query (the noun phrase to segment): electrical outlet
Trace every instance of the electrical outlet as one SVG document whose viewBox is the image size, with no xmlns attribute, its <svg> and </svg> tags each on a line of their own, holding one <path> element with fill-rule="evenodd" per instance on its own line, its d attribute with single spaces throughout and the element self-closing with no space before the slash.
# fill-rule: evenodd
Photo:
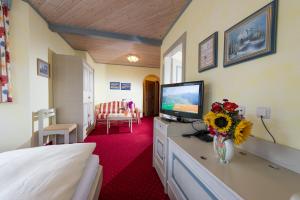
<svg viewBox="0 0 300 200">
<path fill-rule="evenodd" d="M 246 107 L 244 106 L 239 106 L 237 109 L 239 113 L 239 115 L 245 116 L 246 111 Z"/>
<path fill-rule="evenodd" d="M 256 114 L 258 118 L 263 117 L 265 119 L 270 119 L 271 117 L 271 108 L 269 107 L 257 107 L 256 112 Z"/>
</svg>

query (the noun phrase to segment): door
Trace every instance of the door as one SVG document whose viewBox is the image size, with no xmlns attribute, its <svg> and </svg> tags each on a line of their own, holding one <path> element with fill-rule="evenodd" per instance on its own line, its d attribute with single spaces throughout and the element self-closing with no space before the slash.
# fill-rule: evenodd
<svg viewBox="0 0 300 200">
<path fill-rule="evenodd" d="M 148 116 L 154 116 L 155 114 L 155 110 L 154 106 L 155 102 L 155 82 L 151 81 L 147 81 L 146 79 L 145 83 L 146 93 L 146 110 L 145 115 Z"/>
<path fill-rule="evenodd" d="M 89 92 L 89 70 L 88 66 L 84 65 L 83 70 L 83 138 L 87 137 L 86 136 L 86 133 L 89 126 L 89 115 L 90 111 L 89 100 L 90 95 Z"/>
<path fill-rule="evenodd" d="M 154 96 L 155 94 L 154 101 L 154 115 L 157 116 L 159 115 L 159 95 L 160 85 L 158 81 L 156 81 L 155 84 L 155 92 Z"/>
<path fill-rule="evenodd" d="M 94 71 L 88 65 L 84 64 L 83 71 L 83 103 L 84 111 L 83 116 L 84 114 L 83 120 L 84 118 L 83 132 L 86 133 L 90 127 L 94 125 Z"/>
<path fill-rule="evenodd" d="M 89 125 L 92 126 L 93 126 L 94 122 L 94 73 L 93 69 L 90 68 L 89 71 L 89 117 L 90 115 L 89 121 Z"/>
</svg>

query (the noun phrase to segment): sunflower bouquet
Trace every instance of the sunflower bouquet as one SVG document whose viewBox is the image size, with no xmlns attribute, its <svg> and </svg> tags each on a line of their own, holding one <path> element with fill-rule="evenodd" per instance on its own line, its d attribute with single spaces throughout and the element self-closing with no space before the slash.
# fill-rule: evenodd
<svg viewBox="0 0 300 200">
<path fill-rule="evenodd" d="M 223 99 L 223 103 L 217 102 L 213 103 L 212 106 L 211 111 L 207 113 L 204 117 L 204 121 L 207 125 L 209 130 L 212 135 L 221 136 L 226 140 L 231 139 L 234 143 L 238 145 L 242 143 L 247 139 L 251 132 L 252 126 L 251 122 L 246 120 L 242 115 L 240 115 L 237 109 L 239 107 L 236 103 L 230 102 L 226 99 Z"/>
</svg>

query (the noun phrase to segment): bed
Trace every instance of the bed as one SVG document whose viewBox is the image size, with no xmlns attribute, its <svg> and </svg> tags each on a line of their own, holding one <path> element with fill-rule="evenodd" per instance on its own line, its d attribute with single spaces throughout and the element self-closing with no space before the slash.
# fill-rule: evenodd
<svg viewBox="0 0 300 200">
<path fill-rule="evenodd" d="M 0 199 L 19 200 L 19 199 L 26 200 L 41 200 L 45 199 L 49 200 L 53 199 L 66 200 L 94 200 L 98 199 L 100 192 L 103 176 L 103 169 L 101 165 L 99 165 L 99 157 L 92 154 L 96 144 L 91 143 L 87 144 L 81 144 L 56 145 L 24 149 L 6 152 L 0 154 Z"/>
</svg>

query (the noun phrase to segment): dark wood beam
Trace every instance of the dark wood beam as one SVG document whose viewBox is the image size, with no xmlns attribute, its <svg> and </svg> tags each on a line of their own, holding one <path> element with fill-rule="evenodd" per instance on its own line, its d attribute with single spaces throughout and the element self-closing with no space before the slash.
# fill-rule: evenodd
<svg viewBox="0 0 300 200">
<path fill-rule="evenodd" d="M 161 46 L 162 42 L 162 40 L 161 40 L 134 35 L 131 35 L 120 33 L 109 32 L 91 29 L 88 29 L 70 26 L 64 25 L 53 24 L 49 23 L 49 29 L 55 32 L 60 33 L 65 33 L 81 35 L 86 36 L 90 36 L 95 37 L 116 39 L 142 43 L 145 44 L 156 46 Z"/>
</svg>

